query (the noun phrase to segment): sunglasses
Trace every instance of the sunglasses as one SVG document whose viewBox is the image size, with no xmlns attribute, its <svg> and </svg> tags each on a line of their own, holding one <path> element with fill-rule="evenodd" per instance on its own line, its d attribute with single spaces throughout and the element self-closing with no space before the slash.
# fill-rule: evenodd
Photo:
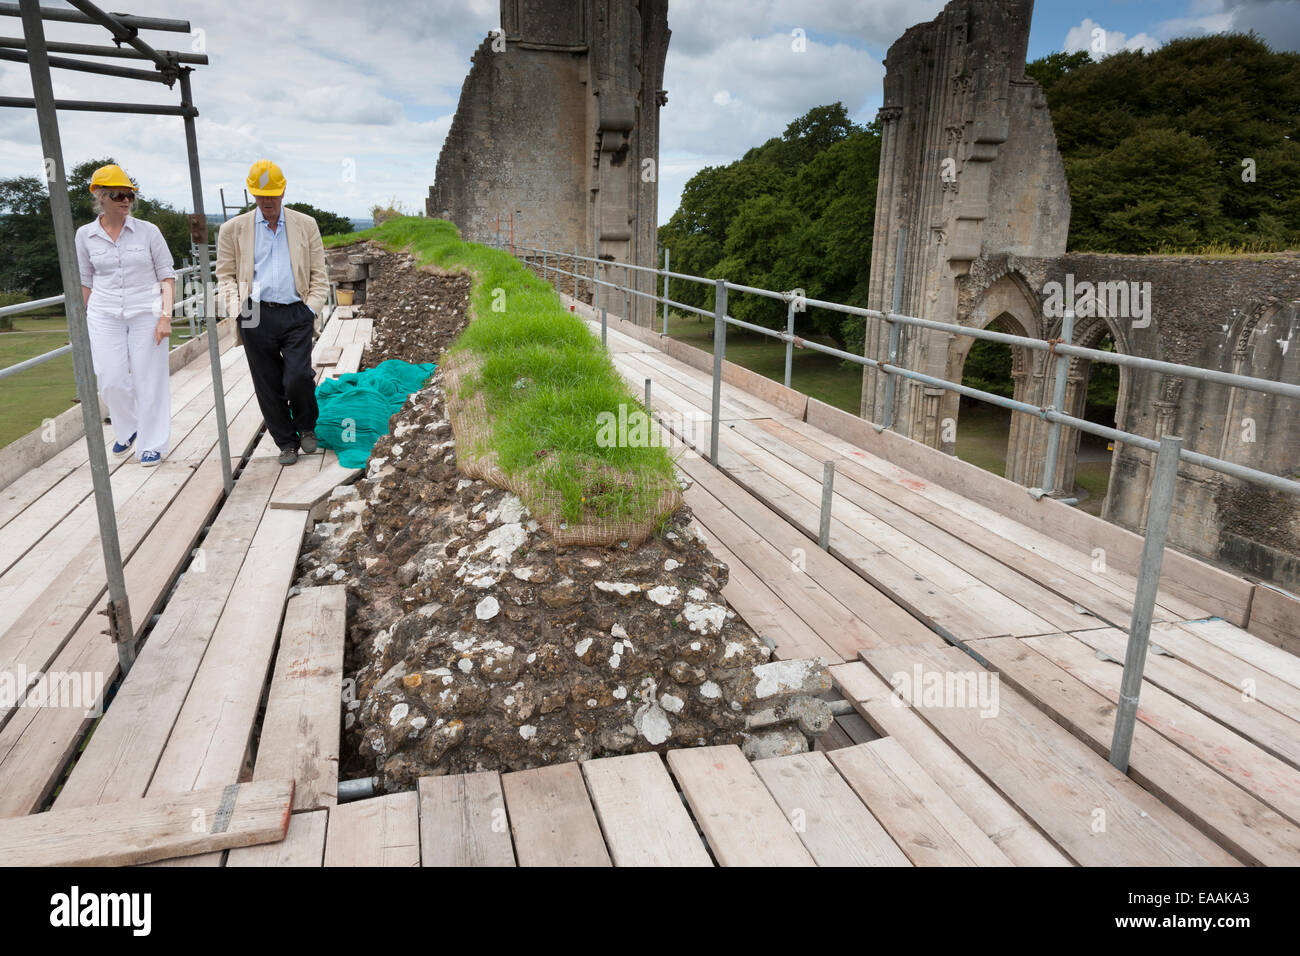
<svg viewBox="0 0 1300 956">
<path fill-rule="evenodd" d="M 133 200 L 135 193 L 132 191 L 119 191 L 106 192 L 105 194 L 107 198 L 113 201 Z"/>
</svg>

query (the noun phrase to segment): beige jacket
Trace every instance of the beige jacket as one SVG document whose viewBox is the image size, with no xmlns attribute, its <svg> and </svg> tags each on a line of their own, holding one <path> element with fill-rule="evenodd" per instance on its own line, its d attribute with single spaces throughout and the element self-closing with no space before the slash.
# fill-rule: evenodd
<svg viewBox="0 0 1300 956">
<path fill-rule="evenodd" d="M 218 284 L 219 315 L 238 316 L 242 305 L 252 291 L 254 252 L 254 220 L 256 209 L 229 219 L 220 228 L 217 245 L 216 277 Z M 319 313 L 328 298 L 329 284 L 322 240 L 317 223 L 312 217 L 283 206 L 293 279 L 299 296 L 314 313 Z"/>
</svg>

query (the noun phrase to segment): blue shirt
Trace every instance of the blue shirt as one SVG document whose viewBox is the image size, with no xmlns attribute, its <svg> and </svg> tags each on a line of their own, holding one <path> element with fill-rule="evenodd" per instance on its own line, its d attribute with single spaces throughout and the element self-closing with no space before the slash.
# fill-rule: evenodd
<svg viewBox="0 0 1300 956">
<path fill-rule="evenodd" d="M 254 263 L 252 297 L 253 301 L 264 301 L 284 304 L 301 301 L 296 289 L 293 277 L 284 216 L 282 207 L 275 232 L 271 231 L 269 221 L 264 217 L 260 208 L 255 208 L 254 233 Z"/>
</svg>

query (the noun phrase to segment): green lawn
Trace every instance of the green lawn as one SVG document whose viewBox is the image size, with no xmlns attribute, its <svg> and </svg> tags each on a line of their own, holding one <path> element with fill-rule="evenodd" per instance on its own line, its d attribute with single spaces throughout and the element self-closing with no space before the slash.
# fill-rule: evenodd
<svg viewBox="0 0 1300 956">
<path fill-rule="evenodd" d="M 855 415 L 860 411 L 862 371 L 860 366 L 847 365 L 840 359 L 813 350 L 795 349 L 793 354 L 791 386 L 796 390 Z M 784 383 L 785 343 L 759 334 L 727 327 L 726 359 L 778 382 Z M 712 320 L 669 313 L 669 336 L 707 351 L 712 352 Z M 830 339 L 814 338 L 819 344 L 835 346 Z M 662 330 L 662 323 L 656 322 L 655 329 Z"/>
<path fill-rule="evenodd" d="M 41 425 L 43 419 L 55 417 L 75 404 L 76 392 L 71 354 L 66 354 L 37 367 L 0 380 L 0 448 Z M 7 367 L 59 347 L 67 342 L 66 327 L 64 331 L 39 331 L 28 333 L 0 333 L 0 367 Z"/>
<path fill-rule="evenodd" d="M 963 403 L 958 417 L 956 451 L 958 458 L 1000 476 L 1005 476 L 1007 445 L 1012 411 L 979 403 L 967 405 Z M 1100 515 L 1108 486 L 1111 462 L 1107 459 L 1093 461 L 1081 460 L 1077 463 L 1075 476 L 1076 492 L 1081 499 L 1077 508 L 1090 514 Z M 1080 448 L 1082 455 L 1088 451 L 1087 435 Z M 1092 448 L 1095 455 L 1095 443 Z"/>
<path fill-rule="evenodd" d="M 0 447 L 4 447 L 41 425 L 45 419 L 54 417 L 77 404 L 72 354 L 67 354 L 0 381 Z M 14 331 L 0 333 L 0 369 L 61 347 L 68 342 L 66 320 L 61 311 L 56 314 L 42 313 L 21 314 L 13 317 Z M 175 348 L 186 340 L 181 336 L 189 331 L 188 319 L 177 318 L 173 323 L 171 347 Z"/>
</svg>

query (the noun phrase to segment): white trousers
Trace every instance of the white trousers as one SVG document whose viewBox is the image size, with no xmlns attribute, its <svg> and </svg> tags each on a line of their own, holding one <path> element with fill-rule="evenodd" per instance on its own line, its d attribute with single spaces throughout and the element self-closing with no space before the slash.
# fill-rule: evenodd
<svg viewBox="0 0 1300 956">
<path fill-rule="evenodd" d="M 100 393 L 106 403 L 116 441 L 124 445 L 133 434 L 137 435 L 134 453 L 136 460 L 144 451 L 155 451 L 164 456 L 169 448 L 170 430 L 169 341 L 154 344 L 154 331 L 159 320 L 155 313 L 115 314 L 88 312 L 87 321 L 93 364 Z"/>
</svg>

